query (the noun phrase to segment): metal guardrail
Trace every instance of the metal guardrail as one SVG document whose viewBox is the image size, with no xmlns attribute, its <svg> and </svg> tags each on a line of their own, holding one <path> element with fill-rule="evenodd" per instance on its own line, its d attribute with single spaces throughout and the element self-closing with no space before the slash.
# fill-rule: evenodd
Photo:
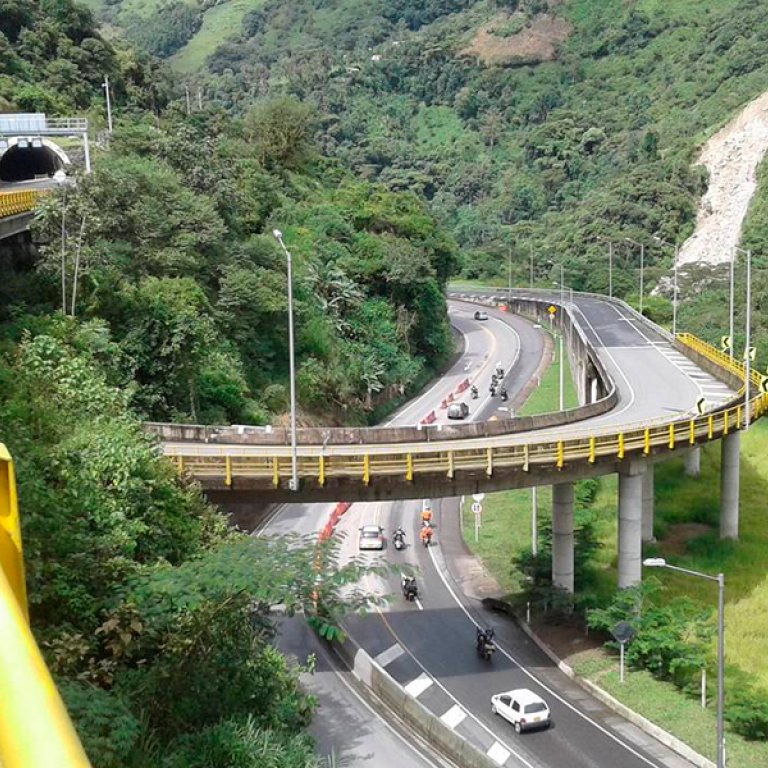
<svg viewBox="0 0 768 768">
<path fill-rule="evenodd" d="M 34 210 L 41 193 L 37 190 L 26 190 L 28 191 L 6 192 L 0 193 L 0 218 L 4 218 L 29 212 Z"/>
<path fill-rule="evenodd" d="M 47 118 L 41 114 L 6 116 L 4 120 L 0 121 L 0 135 L 10 136 L 19 135 L 33 135 L 37 136 L 49 134 L 83 133 L 88 131 L 88 118 L 78 117 Z"/>
<path fill-rule="evenodd" d="M 449 479 L 462 472 L 483 472 L 490 478 L 497 470 L 510 469 L 526 472 L 536 469 L 559 470 L 577 464 L 592 464 L 607 459 L 618 461 L 691 446 L 723 437 L 744 427 L 743 400 L 735 398 L 729 403 L 701 416 L 678 419 L 597 435 L 582 434 L 572 438 L 514 443 L 518 435 L 499 436 L 478 447 L 477 440 L 447 440 L 415 445 L 360 445 L 338 446 L 332 451 L 321 445 L 299 445 L 298 466 L 299 477 L 323 487 L 329 477 L 345 478 L 369 485 L 376 477 L 397 476 L 411 482 L 420 475 L 443 476 Z M 166 454 L 174 460 L 178 471 L 200 479 L 215 478 L 230 488 L 236 478 L 249 478 L 275 488 L 286 484 L 291 473 L 290 446 L 206 446 L 201 450 L 199 446 L 190 445 L 167 450 Z M 726 366 L 717 349 L 694 337 L 685 334 L 681 341 L 718 365 Z M 760 394 L 751 399 L 750 422 L 768 413 L 768 394 Z"/>
<path fill-rule="evenodd" d="M 33 636 L 28 623 L 18 508 L 12 459 L 4 445 L 0 443 L 0 567 L 0 698 L 0 765 L 4 768 L 87 768 L 90 764 Z"/>
</svg>

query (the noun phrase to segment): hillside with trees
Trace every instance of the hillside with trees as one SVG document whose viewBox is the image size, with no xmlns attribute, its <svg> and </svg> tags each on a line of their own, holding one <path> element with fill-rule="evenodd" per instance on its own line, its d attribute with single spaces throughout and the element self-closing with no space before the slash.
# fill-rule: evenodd
<svg viewBox="0 0 768 768">
<path fill-rule="evenodd" d="M 211 47 L 204 68 L 187 79 L 204 92 L 206 101 L 236 112 L 257 99 L 276 94 L 291 95 L 315 106 L 318 115 L 317 134 L 324 152 L 338 157 L 364 179 L 423 196 L 436 218 L 451 231 L 462 251 L 462 276 L 487 280 L 506 276 L 508 253 L 512 252 L 514 281 L 527 283 L 529 257 L 533 252 L 537 281 L 547 285 L 563 261 L 568 283 L 576 289 L 606 291 L 609 283 L 605 237 L 616 242 L 614 292 L 636 302 L 640 253 L 624 238 L 646 241 L 646 287 L 653 287 L 671 268 L 671 249 L 655 245 L 651 235 L 679 243 L 692 233 L 697 199 L 706 187 L 705 173 L 692 165 L 701 142 L 766 86 L 768 25 L 760 0 L 636 1 L 602 0 L 459 0 L 449 3 L 362 3 L 356 0 L 282 2 L 266 0 L 244 15 L 239 31 L 222 27 L 218 48 Z M 723 326 L 722 311 L 702 325 L 702 300 L 720 308 L 725 273 L 692 275 L 684 309 L 694 331 L 716 340 L 710 325 Z M 670 321 L 670 303 L 661 297 L 646 304 L 654 320 Z M 755 275 L 758 306 L 766 305 L 766 279 L 759 269 Z M 122 0 L 109 13 L 127 13 L 136 3 Z M 761 184 L 756 209 L 768 195 Z"/>
<path fill-rule="evenodd" d="M 94 766 L 180 768 L 311 768 L 318 763 L 306 731 L 316 702 L 299 685 L 300 668 L 276 650 L 277 620 L 270 609 L 277 603 L 331 633 L 344 612 L 359 606 L 341 588 L 361 578 L 359 566 L 339 566 L 334 544 L 297 539 L 253 539 L 233 530 L 192 484 L 178 478 L 141 425 L 147 420 L 266 423 L 280 420 L 287 408 L 287 289 L 285 257 L 270 231 L 279 226 L 293 253 L 299 400 L 304 423 L 365 423 L 431 378 L 454 352 L 442 290 L 457 261 L 456 246 L 418 197 L 353 177 L 334 159 L 324 157 L 315 141 L 316 110 L 292 97 L 268 98 L 235 115 L 214 106 L 190 116 L 178 107 L 169 72 L 156 60 L 100 33 L 89 11 L 67 0 L 0 1 L 0 101 L 4 110 L 96 115 L 95 126 L 103 120 L 101 81 L 107 73 L 114 84 L 115 131 L 94 153 L 93 173 L 50 192 L 41 203 L 33 226 L 34 250 L 3 242 L 0 257 L 0 438 L 16 461 L 32 627 Z"/>
</svg>

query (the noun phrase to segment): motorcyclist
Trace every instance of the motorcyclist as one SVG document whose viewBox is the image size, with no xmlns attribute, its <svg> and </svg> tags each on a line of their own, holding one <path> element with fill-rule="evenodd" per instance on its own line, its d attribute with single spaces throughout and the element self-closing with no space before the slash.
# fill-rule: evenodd
<svg viewBox="0 0 768 768">
<path fill-rule="evenodd" d="M 422 511 L 421 517 L 422 521 L 422 525 L 426 526 L 431 525 L 432 517 L 432 512 L 429 507 L 425 507 Z"/>
<path fill-rule="evenodd" d="M 490 393 L 491 397 L 495 397 L 496 393 L 496 388 L 495 384 L 491 384 L 490 389 Z"/>
<path fill-rule="evenodd" d="M 470 389 L 470 391 L 472 399 L 477 399 L 479 395 L 479 392 L 477 386 L 473 384 Z"/>
<path fill-rule="evenodd" d="M 500 396 L 502 401 L 506 402 L 508 399 L 508 394 L 506 388 L 502 387 L 501 386 L 500 392 Z"/>
<path fill-rule="evenodd" d="M 477 638 L 476 642 L 477 650 L 481 653 L 485 653 L 487 646 L 492 645 L 495 634 L 493 628 L 488 627 L 484 629 L 479 627 L 478 626 L 476 632 Z"/>
<path fill-rule="evenodd" d="M 428 524 L 424 524 L 420 532 L 420 540 L 423 545 L 426 546 L 430 544 L 432 539 L 433 531 L 431 525 L 427 523 Z"/>
<path fill-rule="evenodd" d="M 399 542 L 404 543 L 405 537 L 405 532 L 403 528 L 399 526 L 393 533 L 393 540 L 396 544 L 399 540 Z"/>
<path fill-rule="evenodd" d="M 504 377 L 504 370 L 500 361 L 496 363 L 496 374 L 499 379 L 500 379 Z"/>
<path fill-rule="evenodd" d="M 401 580 L 401 587 L 406 600 L 416 596 L 418 590 L 415 577 L 411 575 L 402 575 Z"/>
</svg>

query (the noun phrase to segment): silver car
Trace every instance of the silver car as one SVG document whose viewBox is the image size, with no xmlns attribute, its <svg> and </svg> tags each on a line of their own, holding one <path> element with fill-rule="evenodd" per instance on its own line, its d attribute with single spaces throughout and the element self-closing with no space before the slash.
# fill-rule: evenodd
<svg viewBox="0 0 768 768">
<path fill-rule="evenodd" d="M 383 550 L 384 544 L 383 529 L 377 525 L 367 525 L 360 528 L 359 541 L 359 550 Z"/>
</svg>

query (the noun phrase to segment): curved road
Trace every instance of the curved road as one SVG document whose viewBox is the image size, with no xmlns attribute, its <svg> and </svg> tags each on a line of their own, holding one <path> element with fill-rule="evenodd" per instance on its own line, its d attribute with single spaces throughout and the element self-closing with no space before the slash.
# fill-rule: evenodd
<svg viewBox="0 0 768 768">
<path fill-rule="evenodd" d="M 639 768 L 690 765 L 607 709 L 564 676 L 513 624 L 485 614 L 478 600 L 465 596 L 459 585 L 466 583 L 468 558 L 460 537 L 456 500 L 444 500 L 433 505 L 437 528 L 437 544 L 428 550 L 416 545 L 421 500 L 408 502 L 354 504 L 342 519 L 339 529 L 346 534 L 342 549 L 348 558 L 357 557 L 357 528 L 364 523 L 380 523 L 388 534 L 399 524 L 407 530 L 409 546 L 401 554 L 388 547 L 382 556 L 389 561 L 406 563 L 420 570 L 421 601 L 416 605 L 400 600 L 397 572 L 387 579 L 369 578 L 366 586 L 375 593 L 394 595 L 390 605 L 365 617 L 351 616 L 346 623 L 351 636 L 417 697 L 419 701 L 496 759 L 500 765 L 533 768 Z M 414 424 L 439 403 L 441 398 L 468 375 L 481 390 L 481 401 L 465 400 L 473 407 L 472 418 L 490 418 L 502 404 L 487 397 L 489 379 L 497 360 L 510 372 L 504 380 L 511 397 L 524 386 L 539 363 L 543 348 L 542 336 L 530 324 L 513 315 L 491 312 L 487 323 L 472 320 L 473 306 L 451 303 L 452 322 L 465 336 L 465 351 L 443 379 L 393 417 L 392 424 Z M 639 365 L 647 382 L 672 373 L 687 381 L 669 393 L 670 407 L 688 411 L 700 387 L 669 354 L 668 343 L 636 327 L 636 322 L 616 308 L 579 301 L 581 319 L 621 387 L 618 411 L 600 418 L 609 423 L 660 408 L 659 393 L 652 387 L 638 387 L 623 372 L 624 365 Z M 322 684 L 315 688 L 321 698 L 318 730 L 322 752 L 333 749 L 343 763 L 367 766 L 423 766 L 424 758 L 407 749 L 376 719 L 356 720 L 361 704 L 338 687 L 324 692 Z M 509 725 L 490 714 L 489 695 L 514 687 L 528 687 L 540 693 L 552 707 L 554 726 L 548 731 L 516 736 Z M 330 508 L 326 505 L 288 505 L 266 530 L 270 533 L 293 531 L 305 533 L 322 527 Z M 496 625 L 500 651 L 489 665 L 479 660 L 474 651 L 474 623 Z M 334 722 L 364 722 L 370 733 L 361 751 L 355 728 L 333 728 Z M 649 375 L 645 367 L 650 364 L 658 369 Z"/>
</svg>

